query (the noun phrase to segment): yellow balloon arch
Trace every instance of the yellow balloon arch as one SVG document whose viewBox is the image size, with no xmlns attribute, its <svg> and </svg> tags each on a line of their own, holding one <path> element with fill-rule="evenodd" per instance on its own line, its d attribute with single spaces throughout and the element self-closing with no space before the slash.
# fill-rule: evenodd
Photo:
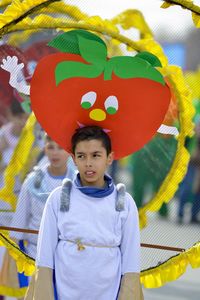
<svg viewBox="0 0 200 300">
<path fill-rule="evenodd" d="M 169 65 L 167 59 L 161 47 L 154 39 L 151 31 L 140 12 L 136 10 L 128 10 L 110 20 L 103 20 L 99 17 L 89 17 L 83 13 L 76 7 L 65 4 L 61 1 L 55 0 L 25 0 L 22 2 L 18 0 L 13 1 L 5 0 L 1 2 L 1 6 L 6 8 L 0 16 L 0 37 L 12 33 L 10 40 L 11 44 L 20 41 L 19 32 L 23 31 L 23 35 L 26 39 L 37 30 L 54 29 L 65 31 L 77 28 L 89 30 L 94 32 L 102 37 L 110 39 L 108 43 L 118 46 L 122 44 L 126 45 L 127 50 L 131 52 L 136 51 L 148 51 L 156 55 L 160 60 L 163 66 L 159 69 L 168 81 L 177 99 L 180 113 L 179 117 L 180 127 L 180 132 L 177 139 L 178 143 L 176 154 L 170 170 L 154 198 L 151 200 L 139 210 L 141 228 L 145 227 L 147 223 L 147 211 L 158 211 L 162 204 L 171 200 L 186 172 L 190 156 L 185 146 L 185 139 L 193 135 L 194 124 L 191 122 L 195 112 L 192 103 L 191 94 L 186 85 L 185 81 L 181 68 Z M 145 287 L 151 288 L 159 287 L 170 281 L 175 280 L 184 273 L 188 264 L 194 267 L 200 267 L 200 243 L 198 243 L 191 248 L 175 257 L 170 258 L 168 261 L 160 265 L 141 272 L 141 281 Z M 18 267 L 20 271 L 24 271 L 28 275 L 32 274 L 34 270 L 34 261 L 20 251 L 16 244 L 11 241 L 5 235 L 1 234 L 0 239 L 1 243 L 9 249 L 10 253 L 17 262 Z M 120 29 L 116 26 L 120 24 L 123 29 L 127 30 L 133 27 L 138 29 L 140 33 L 140 40 L 134 41 L 120 33 Z M 66 14 L 74 19 L 72 20 L 65 19 L 58 16 L 53 17 L 48 13 Z M 28 121 L 31 127 L 35 121 L 35 117 L 32 113 Z M 25 136 L 23 133 L 19 143 L 25 143 Z M 15 206 L 15 200 L 11 199 L 8 202 Z M 13 155 L 17 155 L 17 147 L 15 151 Z M 174 272 L 174 266 L 176 266 L 176 272 Z"/>
</svg>

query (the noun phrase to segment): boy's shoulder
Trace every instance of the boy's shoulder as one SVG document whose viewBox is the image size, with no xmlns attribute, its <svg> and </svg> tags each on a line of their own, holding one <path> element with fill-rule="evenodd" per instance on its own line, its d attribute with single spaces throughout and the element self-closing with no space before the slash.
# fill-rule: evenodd
<svg viewBox="0 0 200 300">
<path fill-rule="evenodd" d="M 42 181 L 43 183 L 44 178 L 48 177 L 48 175 L 47 166 L 40 168 L 42 167 L 35 166 L 31 172 L 26 176 L 26 178 L 23 183 L 24 184 L 22 185 L 27 187 L 29 191 L 35 190 L 37 191 L 41 189 Z"/>
<path fill-rule="evenodd" d="M 60 197 L 62 190 L 62 186 L 63 185 L 59 186 L 52 190 L 49 196 L 49 198 L 58 199 L 60 199 Z"/>
<path fill-rule="evenodd" d="M 1 138 L 5 139 L 8 144 L 10 144 L 11 141 L 9 140 L 17 140 L 18 138 L 19 137 L 15 137 L 12 133 L 12 123 L 10 122 L 4 125 L 0 128 L 0 138 Z"/>
<path fill-rule="evenodd" d="M 137 207 L 134 199 L 131 195 L 130 193 L 126 192 L 126 207 L 128 211 L 134 211 L 136 213 L 138 212 L 138 208 Z"/>
<path fill-rule="evenodd" d="M 5 133 L 10 132 L 10 131 L 12 127 L 12 123 L 10 122 L 9 122 L 5 124 L 0 128 L 0 132 L 1 134 Z"/>
<path fill-rule="evenodd" d="M 46 202 L 46 206 L 50 206 L 56 211 L 60 210 L 61 196 L 62 190 L 62 186 L 58 186 L 60 187 L 56 187 L 53 191 L 51 191 L 48 197 Z"/>
<path fill-rule="evenodd" d="M 131 193 L 127 192 L 126 187 L 123 183 L 119 183 L 115 185 L 116 195 L 117 193 L 116 197 L 119 198 L 121 198 L 124 203 L 125 208 L 127 208 L 129 210 L 131 207 L 137 209 L 136 204 L 133 198 L 130 194 Z"/>
<path fill-rule="evenodd" d="M 54 189 L 54 190 L 50 193 L 49 198 L 54 199 L 50 201 L 56 201 L 56 199 L 60 200 L 60 198 L 62 194 L 62 193 L 66 193 L 70 195 L 74 185 L 73 182 L 74 181 L 68 178 L 64 178 L 66 179 L 63 179 L 62 184 Z"/>
</svg>

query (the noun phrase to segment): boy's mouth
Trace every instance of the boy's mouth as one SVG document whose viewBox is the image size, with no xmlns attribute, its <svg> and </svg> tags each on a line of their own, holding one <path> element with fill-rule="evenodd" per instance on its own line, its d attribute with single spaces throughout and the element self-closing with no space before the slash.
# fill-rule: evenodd
<svg viewBox="0 0 200 300">
<path fill-rule="evenodd" d="M 92 176 L 96 173 L 93 171 L 86 171 L 85 174 L 87 176 Z"/>
<path fill-rule="evenodd" d="M 54 163 L 56 163 L 60 160 L 58 159 L 52 159 L 53 164 Z"/>
</svg>

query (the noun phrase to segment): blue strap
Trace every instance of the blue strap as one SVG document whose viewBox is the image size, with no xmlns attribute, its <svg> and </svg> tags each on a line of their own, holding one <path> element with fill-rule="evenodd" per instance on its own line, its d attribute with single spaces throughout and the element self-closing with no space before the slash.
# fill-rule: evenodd
<svg viewBox="0 0 200 300">
<path fill-rule="evenodd" d="M 28 278 L 28 276 L 24 275 L 24 271 L 23 273 L 19 273 L 18 271 L 18 279 L 20 288 L 27 287 L 28 287 L 29 283 Z M 26 253 L 25 246 L 24 247 L 24 242 L 25 241 L 21 240 L 19 242 L 20 251 L 21 250 Z"/>
<path fill-rule="evenodd" d="M 54 294 L 54 299 L 57 300 L 58 300 L 57 290 L 56 289 L 56 283 L 55 274 L 55 270 L 53 270 L 53 280 Z"/>
</svg>

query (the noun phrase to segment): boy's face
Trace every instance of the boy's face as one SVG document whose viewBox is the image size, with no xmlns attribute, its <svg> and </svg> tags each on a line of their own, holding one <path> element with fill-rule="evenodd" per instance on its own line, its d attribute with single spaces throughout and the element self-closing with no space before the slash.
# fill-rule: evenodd
<svg viewBox="0 0 200 300">
<path fill-rule="evenodd" d="M 51 166 L 55 168 L 61 168 L 67 164 L 67 160 L 69 156 L 69 153 L 68 153 L 64 150 L 56 143 L 53 141 L 46 141 L 45 144 L 44 149 L 45 153 L 49 160 Z"/>
<path fill-rule="evenodd" d="M 26 113 L 21 113 L 21 114 L 14 116 L 11 117 L 11 121 L 12 120 L 15 132 L 20 134 L 25 125 L 28 118 L 28 114 Z"/>
<path fill-rule="evenodd" d="M 106 170 L 108 166 L 112 164 L 113 158 L 113 153 L 107 154 L 106 150 L 103 146 L 100 140 L 93 139 L 88 141 L 80 141 L 76 146 L 74 156 L 74 161 L 78 169 L 80 174 L 81 180 L 83 186 L 88 186 L 103 187 L 105 183 L 104 180 L 104 175 Z"/>
</svg>

